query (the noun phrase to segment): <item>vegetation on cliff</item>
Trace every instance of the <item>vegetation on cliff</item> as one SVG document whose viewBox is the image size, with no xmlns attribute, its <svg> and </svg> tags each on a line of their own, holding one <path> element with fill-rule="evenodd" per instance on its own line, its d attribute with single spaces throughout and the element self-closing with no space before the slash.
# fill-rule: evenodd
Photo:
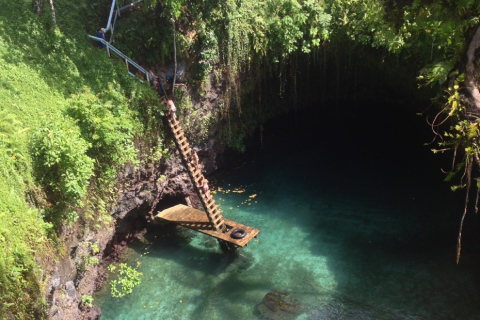
<svg viewBox="0 0 480 320">
<path fill-rule="evenodd" d="M 0 315 L 22 318 L 42 318 L 46 309 L 42 292 L 49 275 L 44 274 L 48 261 L 65 254 L 59 240 L 62 230 L 79 221 L 86 228 L 97 228 L 110 221 L 107 210 L 114 193 L 116 172 L 126 163 L 148 162 L 160 157 L 163 143 L 158 99 L 150 88 L 141 85 L 126 75 L 124 65 L 111 60 L 86 37 L 87 33 L 93 34 L 105 20 L 110 1 L 104 0 L 98 2 L 55 0 L 55 24 L 47 7 L 41 15 L 34 14 L 31 0 L 5 1 L 0 12 L 0 174 Z M 434 129 L 442 122 L 452 126 L 436 130 L 445 150 L 455 150 L 459 160 L 448 177 L 461 176 L 459 188 L 470 187 L 480 163 L 478 142 L 478 59 L 475 53 L 480 41 L 475 37 L 479 23 L 480 4 L 473 0 L 452 1 L 442 0 L 301 0 L 233 1 L 145 0 L 141 5 L 142 10 L 135 10 L 116 29 L 116 45 L 124 52 L 147 65 L 162 65 L 172 59 L 173 45 L 172 22 L 175 26 L 179 58 L 187 61 L 189 77 L 186 85 L 202 88 L 210 79 L 221 83 L 228 98 L 215 111 L 221 122 L 219 135 L 230 145 L 241 149 L 243 137 L 274 113 L 289 109 L 286 103 L 278 104 L 281 100 L 295 103 L 298 71 L 305 67 L 305 60 L 316 68 L 332 68 L 337 75 L 343 62 L 335 57 L 342 56 L 350 59 L 348 67 L 360 66 L 366 62 L 344 52 L 374 52 L 368 63 L 372 67 L 393 61 L 405 68 L 404 73 L 417 74 L 420 85 L 435 86 L 440 93 L 447 88 L 442 118 L 434 122 Z M 337 96 L 341 86 L 341 78 L 337 76 Z M 324 59 L 326 52 L 333 61 Z"/>
<path fill-rule="evenodd" d="M 95 17 L 91 16 L 92 8 L 85 2 L 56 1 L 57 27 L 51 27 L 50 15 L 33 15 L 31 1 L 15 1 L 2 4 L 0 30 L 0 173 L 2 182 L 0 188 L 0 318 L 12 315 L 19 319 L 43 318 L 45 309 L 43 293 L 45 284 L 49 279 L 47 264 L 66 254 L 59 238 L 64 230 L 79 221 L 86 228 L 94 229 L 110 222 L 108 203 L 114 195 L 116 171 L 128 162 L 135 163 L 151 161 L 161 141 L 160 106 L 155 93 L 128 76 L 122 64 L 115 64 L 86 38 L 87 32 L 94 33 L 95 28 L 84 24 L 86 16 L 95 24 Z"/>
</svg>

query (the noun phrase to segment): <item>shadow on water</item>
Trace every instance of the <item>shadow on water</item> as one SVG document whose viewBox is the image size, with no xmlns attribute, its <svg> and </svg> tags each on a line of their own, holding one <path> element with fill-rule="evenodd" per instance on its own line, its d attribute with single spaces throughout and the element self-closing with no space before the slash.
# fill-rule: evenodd
<svg viewBox="0 0 480 320">
<path fill-rule="evenodd" d="M 311 124 L 292 128 L 289 116 L 277 127 L 265 125 L 264 149 L 259 148 L 255 154 L 241 160 L 248 168 L 248 178 L 241 167 L 222 174 L 227 176 L 230 185 L 249 184 L 254 191 L 269 189 L 268 194 L 263 195 L 262 202 L 270 211 L 279 213 L 275 218 L 289 221 L 302 228 L 308 236 L 305 244 L 313 255 L 326 258 L 328 269 L 338 285 L 333 289 L 328 289 L 335 298 L 330 304 L 312 308 L 308 314 L 311 319 L 395 319 L 480 319 L 480 306 L 473 302 L 479 297 L 480 279 L 477 271 L 479 263 L 478 236 L 464 236 L 462 263 L 455 266 L 455 247 L 459 220 L 463 207 L 464 195 L 451 193 L 448 183 L 443 182 L 440 168 L 448 168 L 442 157 L 433 155 L 430 149 L 436 146 L 424 146 L 433 137 L 424 120 L 408 112 L 388 113 L 375 109 L 354 118 L 338 121 L 314 120 L 311 114 L 296 115 Z M 285 197 L 295 198 L 306 213 L 299 213 L 292 204 L 293 212 L 282 212 Z M 471 215 L 466 217 L 468 225 L 464 233 L 477 234 L 479 218 Z M 312 272 L 292 267 L 300 279 Z"/>
<path fill-rule="evenodd" d="M 263 319 L 257 307 L 268 292 L 287 291 L 301 302 L 303 309 L 297 320 L 380 319 L 477 319 L 480 312 L 479 298 L 478 253 L 475 215 L 468 216 L 468 226 L 464 233 L 475 237 L 466 236 L 461 265 L 454 265 L 454 251 L 459 215 L 463 207 L 463 195 L 451 193 L 439 170 L 443 163 L 422 144 L 431 138 L 423 133 L 425 123 L 413 115 L 397 113 L 394 118 L 386 114 L 374 112 L 374 117 L 367 114 L 345 121 L 317 121 L 309 114 L 304 115 L 310 125 L 291 127 L 288 117 L 277 122 L 278 127 L 265 123 L 264 149 L 251 147 L 253 151 L 238 158 L 238 164 L 216 175 L 217 184 L 225 191 L 214 195 L 228 219 L 236 220 L 261 230 L 258 242 L 254 241 L 235 258 L 225 256 L 221 253 L 215 240 L 194 232 L 169 225 L 151 227 L 145 236 L 148 245 L 138 243 L 137 255 L 150 251 L 140 261 L 146 282 L 122 302 L 122 316 L 116 316 L 121 303 L 108 301 L 101 305 L 105 313 L 104 319 Z M 157 302 L 149 304 L 141 301 L 147 297 Z M 238 194 L 232 189 L 242 189 Z"/>
<path fill-rule="evenodd" d="M 195 319 L 212 319 L 212 310 L 216 311 L 215 319 L 234 319 L 234 315 L 239 313 L 235 306 L 242 305 L 253 306 L 259 302 L 251 298 L 248 292 L 266 291 L 273 286 L 268 277 L 258 277 L 252 278 L 244 276 L 255 263 L 254 257 L 247 252 L 228 254 L 222 253 L 216 240 L 187 229 L 179 228 L 167 223 L 155 226 L 151 226 L 145 236 L 145 241 L 152 247 L 157 249 L 149 253 L 149 259 L 161 261 L 168 260 L 171 266 L 178 268 L 179 272 L 169 276 L 175 285 L 189 291 L 201 290 L 201 293 L 197 295 L 190 314 L 195 315 Z M 139 252 L 146 250 L 144 244 L 137 243 Z"/>
</svg>

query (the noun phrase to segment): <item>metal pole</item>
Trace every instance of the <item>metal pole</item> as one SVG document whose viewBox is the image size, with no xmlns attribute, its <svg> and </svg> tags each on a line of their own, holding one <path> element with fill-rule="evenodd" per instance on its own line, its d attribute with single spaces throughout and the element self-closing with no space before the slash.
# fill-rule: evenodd
<svg viewBox="0 0 480 320">
<path fill-rule="evenodd" d="M 115 17 L 113 23 L 112 27 L 111 25 L 111 30 L 110 43 L 114 43 L 113 38 L 114 30 L 117 18 L 117 17 L 119 14 L 118 15 L 118 11 L 115 11 Z"/>
<path fill-rule="evenodd" d="M 112 0 L 112 3 L 110 11 L 109 18 L 107 24 L 107 28 L 106 26 L 105 31 L 108 31 L 109 30 L 111 26 L 111 22 L 113 14 L 114 8 L 115 8 L 116 0 Z"/>
</svg>

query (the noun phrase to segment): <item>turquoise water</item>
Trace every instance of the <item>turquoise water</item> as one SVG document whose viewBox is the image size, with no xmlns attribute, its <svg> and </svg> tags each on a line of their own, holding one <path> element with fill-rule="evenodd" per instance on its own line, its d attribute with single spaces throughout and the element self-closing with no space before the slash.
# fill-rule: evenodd
<svg viewBox="0 0 480 320">
<path fill-rule="evenodd" d="M 266 294 L 275 291 L 285 291 L 302 304 L 300 315 L 281 319 L 480 319 L 480 266 L 477 246 L 466 236 L 461 264 L 455 265 L 455 240 L 463 196 L 451 193 L 442 179 L 436 158 L 422 145 L 424 141 L 415 134 L 415 127 L 396 129 L 407 134 L 390 134 L 396 125 L 390 124 L 362 131 L 352 123 L 347 130 L 286 128 L 279 130 L 265 126 L 265 148 L 256 150 L 239 161 L 228 171 L 221 172 L 211 179 L 219 190 L 214 196 L 228 219 L 238 221 L 261 230 L 259 237 L 233 257 L 222 254 L 217 244 L 208 237 L 186 230 L 177 230 L 169 226 L 150 226 L 143 242 L 138 241 L 130 246 L 127 262 L 143 273 L 142 282 L 131 294 L 120 299 L 110 298 L 108 285 L 95 296 L 95 301 L 102 309 L 104 319 L 264 319 L 257 308 Z M 304 143 L 301 136 L 315 137 Z M 466 235 L 476 231 L 467 228 Z"/>
</svg>

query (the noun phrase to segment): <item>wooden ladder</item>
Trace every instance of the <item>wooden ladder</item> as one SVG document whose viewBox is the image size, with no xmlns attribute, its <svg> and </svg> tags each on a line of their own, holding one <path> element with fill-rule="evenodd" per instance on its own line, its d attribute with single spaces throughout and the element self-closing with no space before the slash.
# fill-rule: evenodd
<svg viewBox="0 0 480 320">
<path fill-rule="evenodd" d="M 201 185 L 203 176 L 199 168 L 192 162 L 192 151 L 181 127 L 179 123 L 173 116 L 171 112 L 167 112 L 167 119 L 175 139 L 175 143 L 181 155 L 182 160 L 194 185 L 194 188 L 198 195 L 206 212 L 209 222 L 211 223 L 215 230 L 222 232 L 226 232 L 227 230 L 224 220 L 219 207 L 215 202 L 211 195 L 208 199 Z"/>
</svg>

